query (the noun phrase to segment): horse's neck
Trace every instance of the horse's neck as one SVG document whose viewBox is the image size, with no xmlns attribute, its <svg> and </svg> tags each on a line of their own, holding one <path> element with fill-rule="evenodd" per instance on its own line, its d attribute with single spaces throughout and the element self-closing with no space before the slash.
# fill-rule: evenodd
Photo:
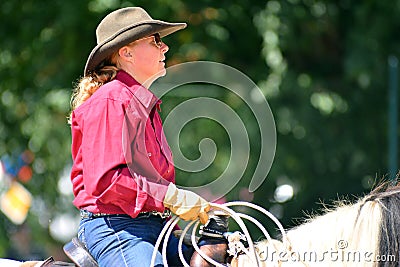
<svg viewBox="0 0 400 267">
<path fill-rule="evenodd" d="M 378 265 L 374 260 L 379 251 L 379 247 L 380 229 L 382 225 L 382 205 L 377 201 L 366 201 L 364 199 L 353 205 L 341 205 L 333 211 L 328 212 L 324 215 L 316 217 L 301 225 L 287 232 L 285 239 L 280 242 L 276 240 L 271 241 L 265 240 L 257 243 L 256 247 L 259 257 L 259 266 L 302 267 L 306 266 L 319 267 L 323 266 L 338 267 L 357 267 L 361 266 L 366 267 L 370 267 Z M 234 259 L 232 266 L 237 266 L 241 267 L 254 266 L 249 257 L 245 255 L 241 255 L 236 259 Z"/>
<path fill-rule="evenodd" d="M 325 215 L 319 216 L 287 232 L 287 236 L 290 243 L 292 251 L 311 253 L 315 252 L 318 257 L 322 257 L 322 253 L 372 253 L 376 254 L 378 251 L 379 234 L 381 223 L 381 207 L 379 203 L 374 201 L 363 202 L 362 200 L 353 205 L 348 205 L 339 207 L 335 210 L 327 213 Z"/>
</svg>

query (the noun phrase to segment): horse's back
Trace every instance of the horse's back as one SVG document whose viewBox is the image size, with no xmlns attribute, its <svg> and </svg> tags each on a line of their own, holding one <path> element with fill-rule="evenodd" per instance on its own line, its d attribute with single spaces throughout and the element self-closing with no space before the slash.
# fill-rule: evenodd
<svg viewBox="0 0 400 267">
<path fill-rule="evenodd" d="M 5 259 L 0 259 L 0 266 L 17 267 L 19 267 L 21 264 L 21 262 L 13 260 Z"/>
<path fill-rule="evenodd" d="M 42 261 L 32 261 L 22 262 L 14 260 L 8 259 L 0 259 L 0 267 L 33 267 L 42 266 L 40 265 L 44 262 Z"/>
</svg>

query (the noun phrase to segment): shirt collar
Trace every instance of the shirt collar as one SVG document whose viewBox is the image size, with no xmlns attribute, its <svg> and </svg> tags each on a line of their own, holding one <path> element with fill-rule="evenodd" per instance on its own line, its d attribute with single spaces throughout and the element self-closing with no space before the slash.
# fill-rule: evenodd
<svg viewBox="0 0 400 267">
<path fill-rule="evenodd" d="M 122 70 L 119 70 L 115 78 L 115 79 L 120 81 L 120 82 L 124 83 L 137 99 L 141 102 L 144 107 L 150 111 L 155 105 L 159 111 L 160 109 L 160 105 L 162 101 L 156 96 L 148 89 L 143 86 L 138 82 L 131 76 L 126 72 Z"/>
</svg>

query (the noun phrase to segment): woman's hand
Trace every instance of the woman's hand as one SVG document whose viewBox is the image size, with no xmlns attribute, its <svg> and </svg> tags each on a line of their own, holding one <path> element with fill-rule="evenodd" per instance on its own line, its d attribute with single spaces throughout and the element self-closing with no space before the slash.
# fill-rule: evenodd
<svg viewBox="0 0 400 267">
<path fill-rule="evenodd" d="M 210 209 L 210 203 L 195 193 L 187 190 L 179 189 L 172 183 L 170 183 L 166 194 L 163 201 L 164 206 L 169 209 L 175 214 L 184 220 L 194 220 L 199 218 L 201 223 L 204 224 L 208 221 L 208 215 L 207 213 Z"/>
</svg>

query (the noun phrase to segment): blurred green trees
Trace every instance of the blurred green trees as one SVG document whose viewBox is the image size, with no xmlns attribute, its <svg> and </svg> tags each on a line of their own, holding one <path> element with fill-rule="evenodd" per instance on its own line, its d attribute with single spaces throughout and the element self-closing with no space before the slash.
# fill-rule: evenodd
<svg viewBox="0 0 400 267">
<path fill-rule="evenodd" d="M 71 195 L 60 192 L 59 188 L 66 187 L 59 178 L 68 176 L 70 161 L 70 134 L 67 122 L 70 95 L 74 83 L 82 74 L 86 58 L 95 44 L 95 27 L 102 17 L 111 10 L 124 6 L 143 6 L 153 17 L 171 21 L 187 21 L 188 28 L 164 40 L 170 47 L 167 57 L 167 65 L 190 61 L 207 60 L 226 64 L 243 72 L 259 85 L 270 105 L 275 118 L 277 133 L 277 150 L 272 168 L 265 183 L 249 198 L 280 216 L 285 226 L 293 226 L 304 210 L 313 210 L 320 199 L 328 200 L 343 195 L 360 195 L 387 173 L 387 107 L 388 55 L 400 55 L 399 23 L 400 1 L 320 1 L 302 0 L 266 1 L 254 0 L 216 1 L 200 0 L 196 1 L 170 0 L 147 1 L 95 0 L 48 1 L 14 0 L 0 2 L 0 157 L 14 159 L 27 150 L 33 153 L 34 159 L 30 165 L 33 174 L 30 180 L 23 183 L 35 198 L 25 226 L 15 226 L 4 216 L 0 214 L 0 257 L 6 257 L 15 242 L 15 233 L 30 228 L 30 244 L 43 244 L 44 248 L 41 254 L 56 254 L 62 244 L 50 237 L 48 228 L 55 215 L 64 213 L 77 214 L 71 203 Z M 208 136 L 217 143 L 222 164 L 230 148 L 226 134 L 219 124 L 201 119 L 182 133 L 181 147 L 187 158 L 198 158 L 198 141 Z M 259 153 L 257 131 L 254 119 L 246 106 L 235 98 L 222 94 L 217 97 L 232 106 L 247 122 L 252 137 L 250 163 L 243 179 L 227 196 L 227 200 L 236 200 L 244 196 Z M 274 196 L 275 189 L 284 183 L 293 187 L 294 197 L 281 204 Z M 166 112 L 189 96 L 170 95 L 163 103 Z M 195 177 L 213 177 L 221 172 L 219 165 L 207 169 Z M 178 171 L 178 183 L 185 184 L 186 173 Z"/>
</svg>

